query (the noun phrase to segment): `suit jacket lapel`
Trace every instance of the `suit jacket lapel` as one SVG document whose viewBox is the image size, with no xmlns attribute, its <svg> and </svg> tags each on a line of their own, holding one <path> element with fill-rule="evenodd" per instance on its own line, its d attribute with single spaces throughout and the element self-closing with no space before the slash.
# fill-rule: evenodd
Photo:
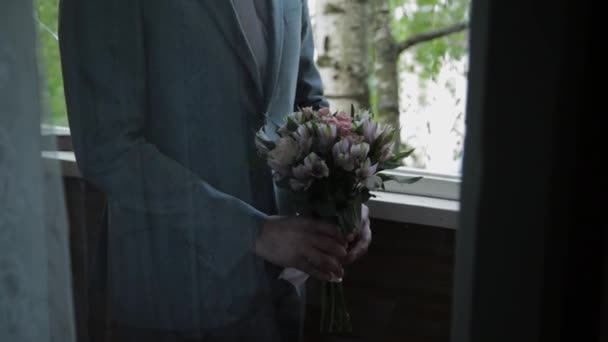
<svg viewBox="0 0 608 342">
<path fill-rule="evenodd" d="M 210 12 L 213 19 L 223 33 L 226 39 L 232 46 L 246 67 L 248 73 L 256 85 L 257 95 L 264 96 L 264 88 L 262 80 L 259 74 L 254 55 L 248 43 L 239 21 L 231 0 L 202 0 L 203 4 L 205 4 Z M 280 1 L 273 0 L 279 3 Z"/>
<path fill-rule="evenodd" d="M 270 51 L 267 71 L 268 75 L 265 90 L 264 108 L 267 109 L 274 94 L 277 84 L 283 49 L 284 22 L 283 15 L 283 0 L 266 0 L 271 13 L 270 18 L 270 26 L 269 45 Z"/>
</svg>

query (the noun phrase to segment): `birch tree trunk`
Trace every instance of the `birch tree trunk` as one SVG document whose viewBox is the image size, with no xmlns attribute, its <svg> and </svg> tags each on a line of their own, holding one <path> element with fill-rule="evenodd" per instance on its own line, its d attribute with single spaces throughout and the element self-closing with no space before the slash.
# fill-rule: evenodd
<svg viewBox="0 0 608 342">
<path fill-rule="evenodd" d="M 374 51 L 373 66 L 373 73 L 375 84 L 375 92 L 377 103 L 375 110 L 379 120 L 398 128 L 400 124 L 399 119 L 399 75 L 398 68 L 399 52 L 394 38 L 391 31 L 392 16 L 389 1 L 385 0 L 372 0 L 373 19 L 372 30 L 372 42 Z"/>
<path fill-rule="evenodd" d="M 348 110 L 352 104 L 359 108 L 369 108 L 369 39 L 368 30 L 366 24 L 369 20 L 369 0 L 316 0 L 314 9 L 315 15 L 315 43 L 317 54 L 317 64 L 325 86 L 325 93 L 332 106 L 332 110 Z"/>
</svg>

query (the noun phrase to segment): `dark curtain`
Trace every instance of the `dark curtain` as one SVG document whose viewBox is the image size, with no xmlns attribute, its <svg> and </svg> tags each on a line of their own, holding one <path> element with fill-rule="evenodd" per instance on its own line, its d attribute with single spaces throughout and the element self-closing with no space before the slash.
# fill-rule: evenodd
<svg viewBox="0 0 608 342">
<path fill-rule="evenodd" d="M 471 63 L 462 195 L 461 227 L 458 235 L 453 322 L 453 341 L 481 342 L 572 341 L 600 341 L 600 330 L 607 325 L 605 313 L 605 279 L 606 222 L 599 217 L 605 214 L 605 188 L 599 177 L 599 160 L 606 156 L 604 139 L 598 133 L 604 129 L 599 123 L 606 110 L 596 93 L 603 86 L 593 84 L 602 67 L 595 63 L 598 55 L 590 52 L 601 40 L 596 25 L 599 21 L 597 2 L 556 0 L 546 1 L 481 1 L 473 1 L 471 32 Z"/>
</svg>

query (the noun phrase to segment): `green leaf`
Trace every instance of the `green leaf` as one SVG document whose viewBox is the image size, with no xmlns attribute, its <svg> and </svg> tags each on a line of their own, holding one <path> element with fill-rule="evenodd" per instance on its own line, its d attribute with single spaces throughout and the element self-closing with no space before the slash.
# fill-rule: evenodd
<svg viewBox="0 0 608 342">
<path fill-rule="evenodd" d="M 354 104 L 351 104 L 351 117 L 353 117 L 354 119 L 355 115 L 355 108 Z"/>
<path fill-rule="evenodd" d="M 314 135 L 318 135 L 319 128 L 316 122 L 315 121 L 311 121 L 312 129 L 313 132 L 311 133 Z"/>
<path fill-rule="evenodd" d="M 295 132 L 298 128 L 298 123 L 293 120 L 292 118 L 288 117 L 287 120 L 287 129 L 291 132 Z"/>
<path fill-rule="evenodd" d="M 390 181 L 388 180 L 393 180 L 394 177 L 392 176 L 381 173 L 376 174 L 384 181 L 382 182 Z"/>
<path fill-rule="evenodd" d="M 386 170 L 395 169 L 404 165 L 400 162 L 389 161 L 385 161 L 380 163 L 379 166 L 380 171 Z"/>
<path fill-rule="evenodd" d="M 420 176 L 418 177 L 398 177 L 394 179 L 393 180 L 401 184 L 414 184 L 424 178 Z"/>
<path fill-rule="evenodd" d="M 410 156 L 415 150 L 416 149 L 411 149 L 409 150 L 400 152 L 390 159 L 391 162 L 399 162 L 404 159 Z"/>
<path fill-rule="evenodd" d="M 377 174 L 384 182 L 393 181 L 394 181 L 401 184 L 412 184 L 417 182 L 424 178 L 422 177 L 404 177 L 391 175 L 387 175 L 382 173 Z"/>
<path fill-rule="evenodd" d="M 364 129 L 362 124 L 361 124 L 356 127 L 355 126 L 354 132 L 359 135 L 363 135 L 364 133 Z"/>
</svg>

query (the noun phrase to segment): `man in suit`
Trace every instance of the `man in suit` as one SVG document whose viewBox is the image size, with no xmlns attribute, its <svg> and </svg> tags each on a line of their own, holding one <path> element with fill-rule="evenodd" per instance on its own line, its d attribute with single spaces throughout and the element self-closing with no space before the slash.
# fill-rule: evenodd
<svg viewBox="0 0 608 342">
<path fill-rule="evenodd" d="M 269 170 L 254 149 L 254 132 L 264 123 L 263 112 L 277 121 L 297 107 L 328 107 L 322 91 L 322 83 L 313 61 L 313 43 L 306 0 L 62 0 L 60 18 L 61 48 L 69 118 L 78 165 L 84 177 L 105 191 L 108 201 L 107 264 L 107 292 L 114 340 L 135 341 L 297 341 L 302 323 L 302 300 L 292 285 L 277 278 L 283 267 L 294 267 L 323 280 L 342 278 L 344 264 L 363 254 L 370 240 L 369 232 L 353 248 L 346 251 L 348 237 L 341 237 L 336 226 L 308 219 L 288 216 L 288 203 L 277 196 Z"/>
</svg>

